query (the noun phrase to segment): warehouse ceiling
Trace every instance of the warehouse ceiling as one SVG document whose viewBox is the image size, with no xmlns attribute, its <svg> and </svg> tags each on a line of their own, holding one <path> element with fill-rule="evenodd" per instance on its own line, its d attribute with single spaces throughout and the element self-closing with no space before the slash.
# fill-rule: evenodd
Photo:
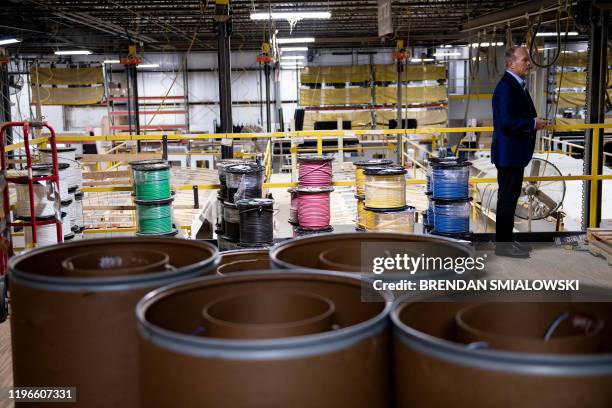
<svg viewBox="0 0 612 408">
<path fill-rule="evenodd" d="M 182 0 L 4 0 L 0 13 L 0 37 L 19 37 L 23 41 L 10 48 L 10 52 L 33 53 L 48 53 L 63 49 L 83 48 L 98 53 L 124 53 L 130 40 L 140 42 L 146 51 L 216 50 L 216 43 L 213 25 L 214 1 Z M 273 1 L 232 0 L 233 25 L 232 50 L 257 50 L 268 31 L 278 30 L 278 37 L 316 37 L 315 47 L 369 47 L 394 45 L 393 36 L 379 39 L 377 29 L 377 0 L 337 1 L 304 0 L 297 2 Z M 402 1 L 392 1 L 393 25 L 396 37 L 407 38 L 410 45 L 437 45 L 471 41 L 478 32 L 487 31 L 486 36 L 492 36 L 495 28 L 499 40 L 505 39 L 506 22 L 498 22 L 499 26 L 487 25 L 499 19 L 499 13 L 507 13 L 512 10 L 522 17 L 512 23 L 518 33 L 525 25 L 524 12 L 536 11 L 543 7 L 556 7 L 559 1 L 422 0 Z M 282 20 L 273 21 L 273 26 L 267 21 L 254 21 L 249 18 L 251 11 L 330 11 L 332 16 L 329 20 L 303 20 L 298 22 L 290 33 L 288 21 Z M 554 21 L 554 13 L 542 14 L 544 20 Z"/>
</svg>

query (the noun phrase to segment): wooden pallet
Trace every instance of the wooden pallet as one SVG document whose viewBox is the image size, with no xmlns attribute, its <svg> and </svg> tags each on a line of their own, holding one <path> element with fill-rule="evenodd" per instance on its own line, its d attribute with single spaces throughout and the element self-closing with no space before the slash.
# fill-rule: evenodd
<svg viewBox="0 0 612 408">
<path fill-rule="evenodd" d="M 600 256 L 606 259 L 609 265 L 612 265 L 612 229 L 608 228 L 589 228 L 587 231 L 587 235 L 588 247 L 590 252 L 595 255 Z"/>
</svg>

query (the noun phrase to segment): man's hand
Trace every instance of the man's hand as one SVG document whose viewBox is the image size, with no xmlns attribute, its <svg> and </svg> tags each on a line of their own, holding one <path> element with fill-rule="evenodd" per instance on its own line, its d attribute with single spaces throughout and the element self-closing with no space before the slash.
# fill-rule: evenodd
<svg viewBox="0 0 612 408">
<path fill-rule="evenodd" d="M 546 126 L 548 125 L 548 121 L 546 119 L 538 117 L 536 117 L 535 120 L 535 126 L 536 130 L 538 130 L 542 129 Z"/>
</svg>

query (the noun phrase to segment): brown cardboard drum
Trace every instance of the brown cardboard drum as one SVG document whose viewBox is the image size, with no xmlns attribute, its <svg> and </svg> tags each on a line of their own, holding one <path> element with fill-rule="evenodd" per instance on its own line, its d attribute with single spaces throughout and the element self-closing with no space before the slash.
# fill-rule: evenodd
<svg viewBox="0 0 612 408">
<path fill-rule="evenodd" d="M 369 295 L 378 301 L 362 302 L 361 280 L 357 277 L 346 274 L 294 270 L 290 271 L 260 271 L 195 279 L 161 288 L 147 295 L 137 306 L 137 316 L 140 335 L 140 365 L 142 406 L 150 408 L 174 406 L 184 408 L 287 407 L 296 408 L 317 407 L 388 408 L 391 402 L 390 377 L 390 350 L 388 324 L 389 294 L 376 292 Z M 297 293 L 317 296 L 305 316 L 311 316 L 327 308 L 325 298 L 334 305 L 333 325 L 311 334 L 260 339 L 240 338 L 229 339 L 209 336 L 203 324 L 202 311 L 208 305 L 229 300 L 236 294 L 260 297 L 279 295 L 294 297 Z M 235 297 L 231 303 L 242 308 L 248 317 L 247 303 L 238 304 Z M 239 314 L 235 310 L 225 315 L 235 319 Z M 364 290 L 371 291 L 367 285 Z"/>
<path fill-rule="evenodd" d="M 331 330 L 333 322 L 333 315 L 335 307 L 332 301 L 322 296 L 311 293 L 294 291 L 266 293 L 262 292 L 234 294 L 217 299 L 205 306 L 203 312 L 205 333 L 206 337 L 234 339 L 258 339 L 290 337 L 318 333 Z"/>
<path fill-rule="evenodd" d="M 220 254 L 220 261 L 217 270 L 217 274 L 221 275 L 229 273 L 239 272 L 248 270 L 253 271 L 253 270 L 270 269 L 270 261 L 269 250 L 265 249 L 248 249 L 246 250 L 241 250 L 227 251 Z M 243 261 L 248 261 L 248 263 L 239 263 Z M 248 267 L 250 269 L 244 269 Z"/>
<path fill-rule="evenodd" d="M 138 248 L 134 249 L 115 250 L 111 254 L 104 250 L 97 250 L 75 255 L 68 258 L 62 261 L 62 267 L 74 276 L 81 276 L 85 277 L 100 271 L 104 271 L 105 276 L 111 276 L 130 275 L 142 273 L 162 271 L 167 268 L 169 261 L 169 257 L 165 252 Z"/>
<path fill-rule="evenodd" d="M 459 311 L 455 317 L 457 329 L 457 340 L 465 344 L 480 343 L 480 347 L 498 350 L 539 353 L 589 354 L 599 352 L 601 348 L 604 323 L 603 319 L 579 304 L 574 305 L 551 303 L 486 303 L 471 305 Z"/>
<path fill-rule="evenodd" d="M 263 270 L 270 269 L 270 259 L 252 259 L 250 260 L 241 260 L 232 262 L 222 265 L 217 268 L 217 275 L 224 275 L 241 272 L 248 271 Z"/>
<path fill-rule="evenodd" d="M 76 407 L 135 407 L 139 405 L 137 335 L 134 308 L 139 299 L 151 290 L 170 283 L 214 272 L 217 255 L 216 247 L 202 242 L 172 238 L 113 238 L 77 241 L 33 250 L 11 260 L 9 266 L 12 310 L 11 323 L 14 382 L 16 387 L 77 387 L 77 402 L 69 405 Z M 82 253 L 104 253 L 111 257 L 115 254 L 124 255 L 126 250 L 144 253 L 164 253 L 168 258 L 168 263 L 156 270 L 134 273 L 124 269 L 121 275 L 109 268 L 89 269 L 85 276 L 81 271 L 67 270 L 62 265 L 63 261 Z"/>
<path fill-rule="evenodd" d="M 389 256 L 387 249 L 392 248 L 399 248 L 411 257 L 449 257 L 453 258 L 474 256 L 470 247 L 456 240 L 448 238 L 418 235 L 387 233 L 371 233 L 365 234 L 356 232 L 354 233 L 329 233 L 289 240 L 278 244 L 269 251 L 273 266 L 284 269 L 293 269 L 330 270 L 342 272 L 372 272 L 368 265 L 362 265 L 362 249 L 376 246 L 380 256 Z M 454 271 L 438 271 L 432 270 L 427 272 L 429 277 L 436 275 L 456 275 Z M 423 276 L 423 273 L 417 273 L 416 277 Z"/>
<path fill-rule="evenodd" d="M 555 352 L 543 353 L 509 351 L 486 348 L 472 348 L 458 340 L 456 317 L 460 311 L 473 307 L 474 303 L 433 301 L 426 299 L 407 301 L 400 299 L 394 303 L 391 317 L 394 328 L 394 359 L 396 408 L 409 408 L 452 407 L 457 408 L 488 408 L 492 407 L 511 408 L 539 408 L 543 407 L 570 408 L 580 407 L 599 408 L 609 407 L 612 400 L 612 335 L 606 330 L 599 352 L 584 354 L 580 352 L 560 354 Z M 592 310 L 606 322 L 612 322 L 612 303 L 540 303 L 529 306 L 532 313 L 543 316 L 567 309 L 586 311 Z M 526 307 L 518 303 L 502 303 L 494 307 L 503 308 L 507 316 L 524 312 Z M 485 308 L 495 304 L 477 304 Z"/>
</svg>

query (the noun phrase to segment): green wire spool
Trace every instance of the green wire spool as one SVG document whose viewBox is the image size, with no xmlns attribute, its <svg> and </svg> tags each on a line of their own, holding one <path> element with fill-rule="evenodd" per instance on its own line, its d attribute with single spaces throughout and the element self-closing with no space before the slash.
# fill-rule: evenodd
<svg viewBox="0 0 612 408">
<path fill-rule="evenodd" d="M 171 196 L 170 183 L 170 166 L 166 163 L 154 163 L 150 164 L 136 164 L 132 165 L 133 173 L 134 190 L 137 200 L 162 200 L 167 199 Z"/>
<path fill-rule="evenodd" d="M 136 204 L 138 236 L 164 235 L 176 235 L 177 231 L 173 228 L 172 219 L 172 205 L 173 197 L 168 199 L 151 201 L 134 200 Z"/>
</svg>

